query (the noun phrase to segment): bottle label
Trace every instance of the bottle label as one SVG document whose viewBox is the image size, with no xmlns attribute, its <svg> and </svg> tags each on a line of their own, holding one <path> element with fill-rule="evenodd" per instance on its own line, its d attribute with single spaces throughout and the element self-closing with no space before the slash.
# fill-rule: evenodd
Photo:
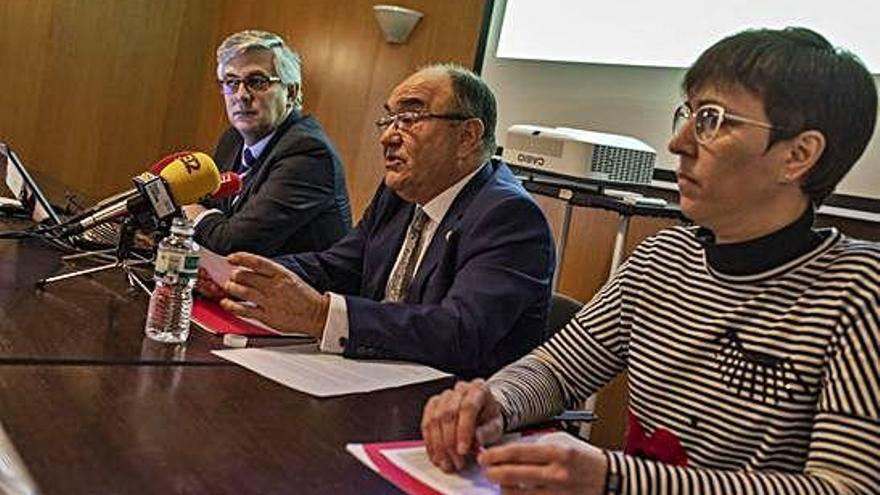
<svg viewBox="0 0 880 495">
<path fill-rule="evenodd" d="M 197 277 L 199 259 L 198 254 L 193 252 L 185 253 L 159 250 L 156 256 L 154 272 L 156 277 L 160 278 L 164 278 L 172 283 L 179 279 L 190 280 Z"/>
</svg>

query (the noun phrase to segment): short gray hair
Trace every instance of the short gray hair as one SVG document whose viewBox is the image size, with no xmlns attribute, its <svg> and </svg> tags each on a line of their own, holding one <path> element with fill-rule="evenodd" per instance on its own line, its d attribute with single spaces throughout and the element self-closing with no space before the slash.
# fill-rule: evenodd
<svg viewBox="0 0 880 495">
<path fill-rule="evenodd" d="M 480 119 L 484 126 L 481 149 L 484 160 L 490 157 L 496 152 L 495 130 L 497 118 L 497 107 L 495 98 L 493 93 L 486 83 L 480 76 L 460 65 L 451 63 L 439 63 L 425 66 L 419 71 L 438 71 L 446 74 L 451 78 L 455 107 L 448 110 L 459 112 L 465 115 Z"/>
<path fill-rule="evenodd" d="M 248 51 L 261 49 L 270 51 L 274 54 L 273 61 L 275 70 L 277 75 L 285 86 L 295 84 L 297 88 L 297 94 L 293 105 L 297 109 L 301 109 L 303 100 L 302 91 L 301 59 L 298 53 L 289 47 L 281 36 L 270 32 L 258 30 L 244 30 L 228 36 L 217 48 L 217 73 L 218 79 L 222 79 L 224 66 L 234 58 Z"/>
</svg>

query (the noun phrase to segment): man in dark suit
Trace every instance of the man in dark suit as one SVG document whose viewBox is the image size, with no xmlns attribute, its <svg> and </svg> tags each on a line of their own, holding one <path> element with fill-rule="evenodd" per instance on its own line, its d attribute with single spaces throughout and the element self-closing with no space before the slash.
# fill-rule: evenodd
<svg viewBox="0 0 880 495">
<path fill-rule="evenodd" d="M 243 177 L 243 189 L 236 197 L 184 207 L 185 214 L 195 222 L 195 238 L 203 246 L 223 254 L 236 251 L 247 251 L 269 256 L 281 253 L 293 253 L 326 249 L 351 229 L 351 217 L 341 160 L 316 119 L 302 114 L 302 93 L 300 59 L 278 35 L 262 31 L 243 31 L 229 36 L 217 50 L 217 73 L 231 127 L 221 137 L 215 152 L 215 159 L 221 171 L 236 171 Z"/>
<path fill-rule="evenodd" d="M 235 314 L 259 319 L 281 331 L 307 332 L 318 338 L 324 352 L 339 352 L 350 357 L 405 359 L 424 363 L 465 376 L 483 376 L 520 356 L 542 341 L 546 323 L 555 255 L 550 229 L 542 213 L 504 163 L 489 159 L 494 148 L 495 99 L 481 78 L 458 66 L 440 65 L 421 69 L 394 89 L 386 104 L 387 115 L 378 121 L 385 160 L 385 178 L 362 219 L 353 231 L 326 251 L 281 257 L 274 261 L 241 252 L 227 257 L 237 267 L 225 288 L 229 293 L 253 305 L 225 299 L 220 303 Z"/>
</svg>

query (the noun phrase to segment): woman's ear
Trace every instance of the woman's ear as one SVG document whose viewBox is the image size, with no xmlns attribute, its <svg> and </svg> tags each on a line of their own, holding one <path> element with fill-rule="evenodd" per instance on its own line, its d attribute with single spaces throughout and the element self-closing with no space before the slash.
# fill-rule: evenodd
<svg viewBox="0 0 880 495">
<path fill-rule="evenodd" d="M 780 181 L 787 183 L 796 182 L 800 183 L 818 161 L 824 152 L 826 145 L 826 140 L 823 134 L 817 130 L 806 130 L 794 137 L 789 139 L 788 155 L 781 173 Z"/>
</svg>

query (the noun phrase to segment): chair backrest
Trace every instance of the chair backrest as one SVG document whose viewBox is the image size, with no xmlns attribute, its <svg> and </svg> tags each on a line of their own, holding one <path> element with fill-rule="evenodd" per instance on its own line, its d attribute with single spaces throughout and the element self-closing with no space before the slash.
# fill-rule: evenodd
<svg viewBox="0 0 880 495">
<path fill-rule="evenodd" d="M 554 292 L 552 296 L 547 328 L 544 337 L 549 338 L 566 325 L 583 306 L 583 303 L 571 297 L 561 293 Z"/>
</svg>

